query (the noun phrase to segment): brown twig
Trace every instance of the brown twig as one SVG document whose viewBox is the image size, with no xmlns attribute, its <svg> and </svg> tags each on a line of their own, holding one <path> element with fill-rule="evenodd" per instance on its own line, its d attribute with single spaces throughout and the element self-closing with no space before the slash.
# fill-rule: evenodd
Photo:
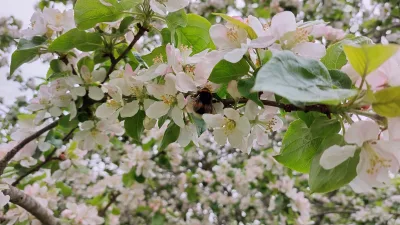
<svg viewBox="0 0 400 225">
<path fill-rule="evenodd" d="M 57 157 L 53 157 L 57 150 L 57 148 L 54 148 L 45 159 L 44 161 L 37 165 L 26 173 L 21 176 L 15 180 L 12 184 L 12 186 L 15 186 L 19 184 L 23 179 L 29 175 L 34 173 L 38 171 L 44 166 L 48 163 L 54 160 L 61 160 L 61 159 Z M 73 133 L 77 127 L 74 128 L 62 139 L 63 143 L 64 143 L 70 139 Z"/>
<path fill-rule="evenodd" d="M 113 194 L 113 192 L 110 197 L 110 200 L 104 208 L 100 210 L 98 214 L 99 214 L 100 217 L 104 217 L 109 207 L 115 202 L 117 198 L 120 194 L 121 193 L 117 193 Z"/>
<path fill-rule="evenodd" d="M 298 111 L 310 112 L 311 111 L 319 112 L 325 114 L 330 118 L 331 111 L 328 105 L 322 104 L 307 105 L 303 107 L 301 107 L 291 104 L 280 103 L 275 101 L 265 100 L 261 100 L 261 102 L 265 105 L 280 108 L 287 112 Z M 225 106 L 235 105 L 235 100 L 233 99 L 225 99 L 221 101 Z M 245 103 L 249 100 L 247 99 L 242 98 L 237 101 L 237 103 Z"/>
<path fill-rule="evenodd" d="M 27 144 L 39 137 L 44 133 L 50 130 L 58 125 L 58 120 L 56 120 L 38 131 L 35 133 L 29 136 L 23 140 L 19 143 L 6 154 L 4 158 L 0 160 L 0 175 L 3 174 L 4 170 L 7 166 L 9 161 Z"/>
</svg>

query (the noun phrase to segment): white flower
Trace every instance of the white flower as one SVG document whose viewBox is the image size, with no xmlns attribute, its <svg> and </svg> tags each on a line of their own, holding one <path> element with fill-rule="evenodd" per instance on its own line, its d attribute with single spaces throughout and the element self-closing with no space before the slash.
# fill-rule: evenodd
<svg viewBox="0 0 400 225">
<path fill-rule="evenodd" d="M 250 42 L 247 37 L 247 32 L 243 29 L 236 26 L 230 23 L 225 24 L 227 25 L 218 24 L 212 25 L 209 32 L 212 39 L 214 43 L 218 49 L 223 55 L 224 59 L 230 62 L 235 63 L 242 59 L 243 55 L 247 52 Z"/>
<path fill-rule="evenodd" d="M 170 115 L 172 119 L 178 126 L 182 127 L 186 126 L 183 120 L 183 110 L 186 104 L 185 98 L 182 93 L 178 93 L 177 88 L 176 90 L 175 83 L 176 77 L 170 73 L 165 76 L 165 85 L 150 85 L 147 87 L 149 94 L 153 95 L 156 98 L 163 101 L 157 101 L 153 103 L 147 108 L 146 113 L 148 117 L 153 119 L 157 119 L 165 115 L 170 112 Z"/>
<path fill-rule="evenodd" d="M 371 190 L 372 187 L 381 187 L 390 181 L 389 173 L 397 173 L 400 167 L 400 151 L 399 142 L 392 141 L 378 140 L 378 136 L 380 132 L 379 126 L 375 122 L 369 121 L 358 121 L 350 126 L 345 135 L 345 141 L 350 144 L 356 144 L 354 145 L 347 145 L 342 147 L 335 145 L 325 150 L 321 157 L 320 162 L 321 166 L 326 169 L 332 169 L 346 160 L 350 157 L 353 157 L 357 147 L 361 148 L 360 159 L 357 168 L 357 177 L 349 184 L 355 192 L 363 192 Z"/>
<path fill-rule="evenodd" d="M 232 146 L 239 149 L 243 150 L 246 148 L 245 144 L 246 138 L 250 131 L 250 124 L 247 118 L 243 116 L 241 117 L 239 113 L 235 110 L 231 108 L 225 108 L 224 113 L 225 117 L 219 114 L 214 115 L 212 114 L 205 114 L 202 116 L 208 127 L 214 128 L 213 134 L 215 139 L 218 144 L 223 145 L 225 144 L 227 139 Z"/>
<path fill-rule="evenodd" d="M 271 24 L 271 33 L 275 35 L 276 39 L 280 40 L 280 44 L 274 44 L 270 48 L 270 50 L 290 50 L 299 55 L 302 56 L 315 59 L 320 59 L 326 54 L 326 50 L 324 45 L 317 43 L 309 42 L 309 37 L 313 25 L 312 23 L 304 24 L 296 24 L 296 20 L 294 14 L 289 11 L 285 11 L 275 15 L 272 19 Z"/>
<path fill-rule="evenodd" d="M 197 129 L 195 125 L 191 123 L 189 123 L 180 129 L 180 133 L 177 141 L 182 147 L 186 147 L 191 141 L 197 146 L 199 146 L 198 141 L 198 134 Z"/>
<path fill-rule="evenodd" d="M 252 126 L 250 135 L 248 141 L 248 151 L 250 151 L 252 146 L 253 146 L 254 142 L 261 146 L 266 146 L 268 143 L 268 132 L 272 132 L 281 129 L 283 125 L 283 122 L 277 115 L 278 108 L 266 107 L 262 109 L 253 101 L 249 100 L 246 104 L 245 109 L 245 115 L 251 122 Z"/>
<path fill-rule="evenodd" d="M 84 66 L 81 67 L 80 74 L 83 81 L 86 86 L 88 86 L 88 95 L 91 99 L 96 100 L 100 100 L 104 97 L 104 93 L 103 92 L 99 86 L 101 82 L 103 82 L 106 77 L 107 73 L 105 69 L 103 68 L 98 69 L 91 72 L 88 67 L 84 65 Z"/>
<path fill-rule="evenodd" d="M 105 146 L 109 143 L 109 137 L 106 135 L 112 133 L 117 135 L 121 135 L 124 133 L 124 129 L 122 128 L 120 123 L 115 120 L 109 119 L 100 121 L 95 124 L 95 122 L 90 120 L 84 122 L 80 125 L 81 130 L 75 134 L 74 139 L 78 141 L 81 149 L 87 150 L 91 150 L 95 148 L 96 144 L 100 145 Z"/>
<path fill-rule="evenodd" d="M 88 206 L 84 204 L 79 204 L 68 202 L 66 205 L 67 209 L 61 212 L 61 216 L 65 218 L 69 219 L 73 221 L 73 224 L 82 225 L 94 225 L 101 224 L 105 223 L 103 218 L 98 216 L 98 212 L 95 206 Z"/>
<path fill-rule="evenodd" d="M 247 21 L 249 26 L 254 30 L 257 35 L 257 38 L 252 40 L 251 41 L 250 45 L 254 48 L 264 48 L 268 47 L 272 44 L 277 40 L 276 38 L 271 32 L 270 28 L 268 24 L 262 24 L 256 17 L 249 15 Z"/>
<path fill-rule="evenodd" d="M 4 194 L 1 190 L 0 192 L 0 206 L 1 208 L 5 206 L 5 205 L 9 203 L 10 199 L 10 196 L 8 195 L 4 195 Z"/>
<path fill-rule="evenodd" d="M 168 11 L 169 12 L 174 12 L 186 7 L 189 3 L 189 0 L 150 0 L 150 5 L 152 10 L 157 13 L 162 15 L 166 15 Z"/>
<path fill-rule="evenodd" d="M 97 108 L 95 113 L 97 117 L 102 119 L 113 118 L 117 119 L 119 115 L 124 118 L 125 117 L 130 117 L 135 116 L 139 109 L 139 101 L 135 100 L 131 102 L 125 104 L 123 101 L 119 102 L 113 99 L 111 99 L 104 103 Z"/>
<path fill-rule="evenodd" d="M 23 37 L 27 38 L 31 38 L 35 36 L 41 36 L 45 34 L 46 34 L 47 30 L 46 24 L 47 25 L 42 12 L 38 11 L 36 11 L 32 16 L 30 20 L 31 24 L 31 27 L 21 31 Z"/>
<path fill-rule="evenodd" d="M 43 15 L 47 23 L 47 27 L 57 32 L 64 32 L 64 33 L 73 28 L 75 28 L 74 16 L 73 15 L 73 10 L 70 10 L 62 12 L 57 9 L 49 8 L 45 7 L 43 10 Z"/>
<path fill-rule="evenodd" d="M 135 172 L 137 176 L 142 175 L 145 177 L 150 178 L 155 176 L 155 172 L 154 174 L 153 170 L 155 167 L 155 163 L 151 158 L 151 152 L 147 151 L 143 151 L 140 147 L 137 147 L 133 149 L 128 148 L 127 151 L 128 151 L 127 155 L 123 159 L 123 163 L 122 168 L 125 172 L 129 172 L 130 171 L 132 167 L 137 167 L 136 168 Z"/>
</svg>

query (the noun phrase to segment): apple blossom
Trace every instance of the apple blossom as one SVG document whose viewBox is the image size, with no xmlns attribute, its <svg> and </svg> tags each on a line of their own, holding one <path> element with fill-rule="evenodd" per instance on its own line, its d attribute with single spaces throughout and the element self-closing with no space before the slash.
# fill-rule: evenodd
<svg viewBox="0 0 400 225">
<path fill-rule="evenodd" d="M 357 166 L 357 176 L 350 184 L 354 191 L 359 192 L 364 192 L 369 190 L 373 187 L 381 187 L 390 180 L 389 173 L 397 173 L 400 167 L 400 157 L 398 149 L 398 142 L 392 141 L 378 140 L 378 136 L 380 131 L 379 127 L 375 122 L 369 121 L 358 121 L 350 126 L 345 135 L 345 139 L 347 143 L 356 145 L 346 145 L 342 147 L 335 145 L 325 150 L 321 157 L 320 162 L 321 166 L 325 169 L 332 169 L 354 155 L 357 148 L 361 148 L 360 156 L 360 160 Z"/>
<path fill-rule="evenodd" d="M 162 15 L 166 15 L 168 11 L 169 12 L 174 12 L 186 7 L 189 3 L 189 0 L 150 0 L 150 5 L 152 10 L 157 13 Z"/>
<path fill-rule="evenodd" d="M 98 216 L 98 212 L 96 208 L 92 206 L 88 206 L 84 204 L 79 204 L 68 202 L 66 205 L 67 209 L 61 212 L 62 217 L 63 217 L 69 220 L 75 224 L 84 225 L 91 225 L 102 224 L 104 223 L 104 219 Z"/>
<path fill-rule="evenodd" d="M 224 108 L 224 115 L 216 114 L 217 115 L 209 114 L 204 114 L 203 117 L 204 120 L 209 127 L 214 128 L 213 134 L 217 143 L 221 145 L 225 145 L 227 139 L 232 146 L 239 149 L 243 150 L 246 148 L 245 144 L 247 136 L 250 131 L 250 124 L 247 118 L 243 116 L 240 116 L 239 112 L 233 109 L 229 108 Z"/>
</svg>

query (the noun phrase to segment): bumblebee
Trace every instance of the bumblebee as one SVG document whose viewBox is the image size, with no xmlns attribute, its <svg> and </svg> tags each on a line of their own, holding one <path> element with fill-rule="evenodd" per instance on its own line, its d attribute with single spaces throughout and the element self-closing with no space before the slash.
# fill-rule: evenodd
<svg viewBox="0 0 400 225">
<path fill-rule="evenodd" d="M 193 106 L 193 110 L 197 113 L 201 115 L 206 113 L 210 113 L 210 115 L 214 111 L 212 103 L 213 103 L 213 97 L 211 92 L 210 89 L 206 88 L 203 88 L 198 91 L 196 96 L 194 100 Z"/>
</svg>

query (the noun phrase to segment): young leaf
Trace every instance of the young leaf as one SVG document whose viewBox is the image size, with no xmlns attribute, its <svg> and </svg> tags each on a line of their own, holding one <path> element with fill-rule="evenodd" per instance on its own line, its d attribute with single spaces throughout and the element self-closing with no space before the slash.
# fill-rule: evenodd
<svg viewBox="0 0 400 225">
<path fill-rule="evenodd" d="M 191 187 L 186 188 L 187 197 L 189 201 L 193 203 L 198 201 L 199 200 L 199 196 L 198 194 L 195 186 L 191 186 Z"/>
<path fill-rule="evenodd" d="M 343 50 L 343 45 L 346 44 L 356 44 L 360 45 L 365 44 L 373 44 L 372 40 L 368 38 L 363 36 L 358 36 L 360 37 L 355 37 L 347 38 L 343 40 L 331 45 L 327 48 L 325 56 L 321 58 L 321 62 L 329 69 L 341 69 L 347 62 L 346 56 Z"/>
<path fill-rule="evenodd" d="M 225 14 L 219 13 L 213 13 L 213 15 L 216 15 L 221 17 L 227 21 L 239 27 L 245 29 L 251 39 L 253 39 L 257 38 L 257 35 L 253 29 L 247 24 L 239 20 L 233 18 Z"/>
<path fill-rule="evenodd" d="M 160 147 L 160 151 L 164 150 L 169 144 L 174 142 L 178 139 L 180 131 L 180 127 L 174 123 L 172 122 L 171 121 L 167 128 L 164 134 Z"/>
<path fill-rule="evenodd" d="M 249 69 L 249 65 L 247 63 L 243 58 L 239 62 L 235 63 L 231 63 L 225 60 L 221 60 L 213 69 L 209 78 L 209 81 L 219 84 L 222 83 L 226 83 L 232 80 L 236 80 L 237 79 L 248 73 Z"/>
<path fill-rule="evenodd" d="M 18 50 L 31 49 L 43 44 L 47 41 L 47 38 L 46 38 L 42 36 L 35 36 L 30 40 L 25 39 L 21 39 L 19 40 L 17 48 Z"/>
<path fill-rule="evenodd" d="M 337 189 L 347 184 L 354 179 L 357 175 L 356 168 L 358 164 L 359 160 L 359 155 L 360 151 L 356 151 L 355 156 L 351 157 L 345 161 L 334 168 L 329 170 L 322 168 L 320 164 L 320 159 L 322 152 L 316 155 L 312 161 L 309 177 L 309 185 L 312 192 L 323 193 L 332 191 Z M 343 142 L 343 138 L 340 134 L 336 134 L 324 140 L 325 141 L 324 148 L 329 148 L 329 147 L 338 143 Z"/>
<path fill-rule="evenodd" d="M 64 183 L 60 181 L 61 182 L 56 182 L 56 186 L 59 190 L 60 189 L 62 195 L 66 197 L 70 196 L 72 193 L 72 188 Z"/>
<path fill-rule="evenodd" d="M 350 89 L 352 86 L 352 82 L 349 76 L 345 73 L 339 70 L 329 70 L 329 73 L 333 83 L 335 87 L 346 89 Z"/>
<path fill-rule="evenodd" d="M 49 46 L 48 50 L 54 52 L 67 52 L 72 49 L 76 48 L 82 51 L 92 51 L 96 50 L 102 46 L 102 39 L 100 34 L 96 33 L 88 33 L 84 31 L 79 30 L 76 28 L 65 33 L 53 41 Z"/>
<path fill-rule="evenodd" d="M 134 142 L 139 143 L 140 143 L 141 139 L 141 136 L 143 132 L 144 128 L 143 122 L 145 118 L 145 113 L 143 110 L 139 110 L 135 116 L 125 119 L 124 126 L 127 134 L 132 138 Z"/>
<path fill-rule="evenodd" d="M 280 154 L 274 157 L 276 160 L 289 168 L 300 172 L 307 173 L 309 170 L 313 159 L 315 155 L 322 151 L 325 147 L 323 143 L 326 139 L 339 132 L 341 128 L 340 124 L 337 120 L 329 119 L 326 117 L 318 117 L 313 122 L 309 129 L 305 122 L 299 119 L 292 122 L 289 127 L 284 137 Z"/>
<path fill-rule="evenodd" d="M 291 101 L 306 102 L 320 102 L 328 104 L 338 104 L 340 101 L 353 96 L 356 94 L 356 90 L 344 89 L 337 89 L 333 88 L 334 83 L 332 81 L 329 72 L 322 63 L 316 60 L 299 57 L 289 51 L 283 51 L 274 54 L 273 58 L 258 71 L 255 85 L 253 88 L 254 91 L 269 91 L 286 98 Z"/>
<path fill-rule="evenodd" d="M 174 33 L 175 29 L 176 29 L 179 27 L 186 27 L 188 20 L 187 15 L 184 9 L 180 9 L 180 10 L 173 12 L 169 13 L 166 18 L 166 22 L 168 27 L 172 32 L 170 33 Z"/>
<path fill-rule="evenodd" d="M 23 64 L 32 60 L 38 55 L 39 55 L 39 47 L 34 48 L 21 50 L 17 50 L 13 52 L 11 59 L 10 71 L 10 75 L 12 75 L 15 71 L 17 69 Z"/>
<path fill-rule="evenodd" d="M 251 78 L 238 80 L 238 88 L 239 92 L 242 96 L 251 100 L 258 104 L 260 107 L 264 107 L 264 104 L 260 101 L 258 92 L 251 92 L 251 88 L 254 86 L 255 82 L 255 78 L 253 77 Z"/>
<path fill-rule="evenodd" d="M 343 46 L 344 51 L 350 63 L 355 70 L 362 76 L 366 76 L 376 69 L 392 56 L 396 53 L 399 47 L 395 45 L 386 45 L 379 44 L 375 45 L 364 45 L 360 46 L 346 45 Z"/>
<path fill-rule="evenodd" d="M 164 45 L 162 46 L 160 46 L 154 49 L 153 50 L 152 52 L 146 55 L 142 55 L 141 58 L 145 61 L 148 66 L 150 66 L 154 64 L 154 59 L 159 58 L 161 55 L 161 59 L 165 62 L 167 61 L 166 50 L 166 46 Z"/>
<path fill-rule="evenodd" d="M 165 221 L 165 216 L 162 214 L 158 212 L 156 212 L 151 221 L 151 225 L 164 225 Z"/>
<path fill-rule="evenodd" d="M 74 9 L 74 18 L 78 28 L 84 30 L 94 27 L 97 23 L 104 22 L 111 22 L 115 21 L 119 19 L 123 16 L 125 11 L 128 11 L 133 8 L 137 5 L 143 2 L 143 0 L 121 0 L 118 4 L 118 0 L 104 0 L 103 2 L 98 0 L 80 0 L 76 2 Z"/>
<path fill-rule="evenodd" d="M 187 14 L 187 25 L 184 27 L 180 27 L 176 29 L 177 38 L 178 38 L 177 42 L 177 46 L 184 45 L 192 47 L 193 53 L 194 54 L 198 53 L 208 48 L 212 47 L 212 42 L 211 38 L 209 34 L 209 30 L 212 24 L 206 19 L 198 15 L 194 14 Z"/>
<path fill-rule="evenodd" d="M 379 91 L 374 94 L 375 100 L 372 105 L 374 111 L 377 113 L 382 116 L 391 117 L 395 117 L 400 116 L 400 86 L 395 86 L 397 87 L 389 87 Z"/>
</svg>

